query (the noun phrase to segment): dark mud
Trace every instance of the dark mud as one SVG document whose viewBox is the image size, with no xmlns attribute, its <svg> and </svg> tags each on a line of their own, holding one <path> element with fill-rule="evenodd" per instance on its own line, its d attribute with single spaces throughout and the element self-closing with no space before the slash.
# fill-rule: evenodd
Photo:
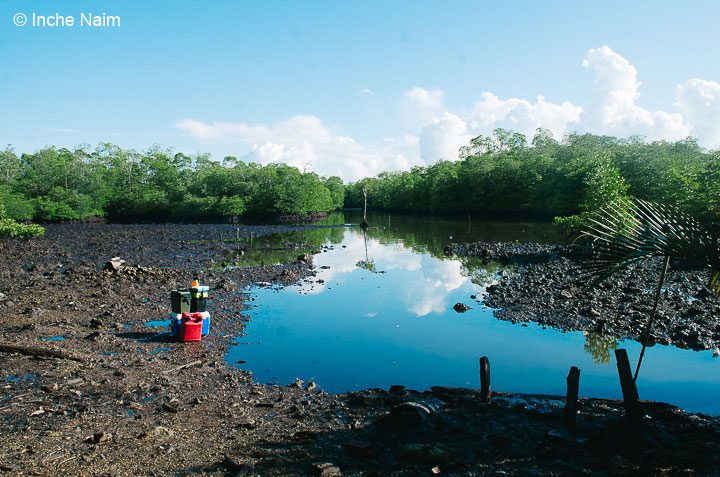
<svg viewBox="0 0 720 477">
<path fill-rule="evenodd" d="M 507 273 L 500 277 L 499 283 L 488 287 L 485 304 L 498 310 L 494 313 L 498 318 L 514 322 L 532 322 L 565 330 L 582 330 L 620 338 L 641 341 L 651 312 L 662 263 L 660 258 L 636 264 L 622 271 L 595 287 L 590 287 L 591 279 L 582 271 L 580 266 L 587 253 L 580 247 L 501 243 L 454 244 L 450 251 L 459 255 L 477 256 L 507 264 L 519 265 L 515 273 Z M 665 280 L 656 318 L 651 331 L 651 342 L 696 350 L 713 349 L 720 346 L 720 300 L 708 290 L 709 272 L 688 263 L 671 261 Z"/>
<path fill-rule="evenodd" d="M 284 227 L 237 227 L 230 225 L 49 225 L 46 236 L 34 241 L 4 240 L 0 244 L 0 474 L 17 475 L 557 475 L 713 474 L 720 465 L 720 425 L 717 418 L 687 414 L 669 404 L 643 403 L 645 438 L 628 440 L 621 403 L 616 401 L 581 399 L 576 439 L 562 429 L 562 397 L 494 394 L 492 404 L 482 403 L 477 390 L 438 388 L 422 393 L 398 388 L 329 395 L 310 382 L 276 386 L 253 382 L 251 374 L 228 365 L 224 360 L 228 345 L 242 337 L 252 299 L 241 291 L 244 285 L 281 286 L 301 280 L 314 280 L 311 257 L 282 265 L 227 269 L 216 269 L 240 244 L 219 240 L 291 229 Z M 197 269 L 202 283 L 211 286 L 212 333 L 197 344 L 173 341 L 165 329 L 145 326 L 148 321 L 165 319 L 169 313 L 168 291 L 188 284 Z M 105 262 L 116 255 L 126 260 L 127 267 L 117 272 L 102 271 Z"/>
</svg>

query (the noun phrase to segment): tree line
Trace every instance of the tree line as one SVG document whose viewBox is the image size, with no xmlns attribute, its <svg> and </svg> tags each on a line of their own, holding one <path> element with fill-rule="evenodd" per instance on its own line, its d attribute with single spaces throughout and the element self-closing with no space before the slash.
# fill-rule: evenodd
<svg viewBox="0 0 720 477">
<path fill-rule="evenodd" d="M 529 145 L 523 134 L 497 128 L 492 136 L 478 136 L 460 150 L 460 160 L 455 162 L 442 160 L 428 167 L 414 167 L 411 171 L 387 172 L 349 184 L 346 188 L 346 206 L 361 207 L 363 203 L 363 188 L 368 192 L 368 207 L 390 210 L 437 214 L 471 214 L 483 217 L 513 217 L 536 218 L 570 217 L 588 210 L 593 210 L 619 196 L 630 196 L 676 206 L 683 211 L 705 220 L 713 219 L 720 210 L 720 152 L 703 150 L 693 137 L 674 142 L 664 141 L 647 142 L 641 137 L 620 138 L 589 134 L 570 134 L 558 142 L 548 130 L 538 129 Z M 573 226 L 572 219 L 559 219 L 559 224 Z"/>
<path fill-rule="evenodd" d="M 32 154 L 16 154 L 11 146 L 0 152 L 0 197 L 7 218 L 18 220 L 62 220 L 98 216 L 124 220 L 217 219 L 227 216 L 270 215 L 304 215 L 363 205 L 363 190 L 368 192 L 368 207 L 376 209 L 446 215 L 471 214 L 476 217 L 557 218 L 559 224 L 572 227 L 582 212 L 592 210 L 622 195 L 672 205 L 703 220 L 713 220 L 720 209 L 720 151 L 704 151 L 693 138 L 672 142 L 573 133 L 557 141 L 548 130 L 539 129 L 529 144 L 523 134 L 497 128 L 492 136 L 478 136 L 460 150 L 460 161 L 441 160 L 433 165 L 400 172 L 386 172 L 345 185 L 339 177 L 323 177 L 283 164 L 260 165 L 226 157 L 219 163 L 202 154 L 190 156 L 155 147 L 141 153 L 104 142 L 91 151 L 88 145 L 71 150 L 46 147 Z"/>
<path fill-rule="evenodd" d="M 102 143 L 92 151 L 86 146 L 71 150 L 46 147 L 32 154 L 16 154 L 11 146 L 0 152 L 0 200 L 5 206 L 6 216 L 18 220 L 62 220 L 101 216 L 113 219 L 146 220 L 188 219 L 211 220 L 224 216 L 257 215 L 304 215 L 315 212 L 328 212 L 342 207 L 344 202 L 344 185 L 339 177 L 323 178 L 312 172 L 300 172 L 297 168 L 282 164 L 259 165 L 254 163 L 246 164 L 233 157 L 225 157 L 222 162 L 213 161 L 205 154 L 190 156 L 155 147 L 143 152 L 122 149 L 110 143 Z"/>
</svg>

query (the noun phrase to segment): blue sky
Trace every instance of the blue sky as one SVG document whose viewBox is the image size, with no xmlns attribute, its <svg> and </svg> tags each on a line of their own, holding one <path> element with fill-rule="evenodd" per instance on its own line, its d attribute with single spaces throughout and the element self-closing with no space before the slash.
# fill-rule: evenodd
<svg viewBox="0 0 720 477">
<path fill-rule="evenodd" d="M 93 0 L 56 2 L 10 0 L 0 4 L 0 142 L 13 145 L 17 152 L 32 152 L 48 144 L 70 148 L 83 143 L 113 142 L 124 148 L 146 149 L 154 143 L 190 154 L 208 152 L 217 160 L 227 155 L 262 163 L 279 161 L 351 180 L 377 172 L 433 163 L 440 158 L 456 160 L 456 149 L 478 134 L 489 134 L 496 126 L 514 129 L 531 136 L 536 127 L 549 127 L 558 138 L 573 131 L 674 140 L 694 134 L 706 148 L 720 147 L 720 31 L 714 22 L 720 17 L 720 1 L 665 2 L 659 1 L 608 2 L 572 1 L 260 1 L 154 2 Z M 73 27 L 40 27 L 31 25 L 32 14 L 74 16 Z M 120 16 L 120 27 L 78 26 L 81 13 Z M 29 21 L 23 27 L 13 24 L 16 13 L 24 13 Z"/>
</svg>

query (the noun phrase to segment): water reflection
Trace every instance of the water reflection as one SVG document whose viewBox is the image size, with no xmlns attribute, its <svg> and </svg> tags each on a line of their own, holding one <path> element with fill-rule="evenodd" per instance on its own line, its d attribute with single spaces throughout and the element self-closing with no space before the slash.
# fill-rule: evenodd
<svg viewBox="0 0 720 477">
<path fill-rule="evenodd" d="M 584 333 L 586 342 L 584 346 L 585 353 L 590 354 L 592 358 L 593 363 L 598 364 L 610 364 L 611 352 L 618 348 L 622 341 L 612 336 L 605 336 L 598 333 L 587 332 Z"/>
<path fill-rule="evenodd" d="M 377 273 L 377 268 L 373 260 L 368 257 L 367 238 L 367 229 L 363 228 L 363 237 L 365 248 L 365 260 L 358 261 L 356 265 L 358 268 L 366 270 L 372 273 Z"/>
<path fill-rule="evenodd" d="M 252 290 L 256 297 L 254 312 L 241 343 L 230 349 L 228 363 L 245 362 L 241 367 L 252 371 L 256 380 L 288 384 L 296 378 L 316 381 L 325 391 L 336 392 L 401 384 L 418 390 L 437 385 L 478 387 L 477 359 L 483 355 L 490 357 L 495 390 L 564 395 L 566 375 L 570 366 L 582 368 L 580 396 L 621 398 L 619 385 L 611 353 L 621 342 L 613 338 L 547 330 L 532 324 L 526 327 L 494 319 L 493 312 L 482 305 L 484 290 L 499 274 L 514 273 L 510 269 L 474 258 L 445 256 L 442 248 L 452 242 L 487 240 L 510 240 L 510 224 L 478 223 L 457 222 L 369 215 L 367 220 L 375 226 L 365 233 L 357 226 L 319 229 L 256 239 L 256 243 L 272 248 L 289 247 L 288 242 L 323 248 L 324 252 L 315 255 L 316 277 L 279 291 L 271 289 Z M 659 346 L 639 382 L 641 398 L 667 401 L 694 410 L 718 413 L 720 404 L 710 397 L 720 395 L 720 380 L 711 353 L 697 353 Z M 549 237 L 552 232 L 534 224 L 518 224 L 517 236 L 531 241 Z M 639 344 L 624 342 L 632 361 L 639 355 Z M 459 301 L 472 307 L 464 314 L 455 313 L 451 307 Z M 357 217 L 329 218 L 336 223 L 358 223 Z"/>
</svg>

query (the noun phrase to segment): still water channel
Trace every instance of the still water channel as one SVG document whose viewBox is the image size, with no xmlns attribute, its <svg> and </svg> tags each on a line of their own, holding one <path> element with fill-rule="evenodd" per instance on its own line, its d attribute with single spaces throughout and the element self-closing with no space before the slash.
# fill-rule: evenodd
<svg viewBox="0 0 720 477">
<path fill-rule="evenodd" d="M 365 235 L 358 226 L 318 229 L 256 239 L 255 249 L 266 242 L 273 249 L 283 242 L 305 242 L 326 246 L 327 250 L 314 256 L 317 277 L 279 290 L 263 286 L 248 290 L 256 297 L 245 335 L 237 339 L 226 360 L 252 372 L 256 381 L 286 384 L 297 378 L 314 381 L 324 390 L 332 393 L 398 384 L 421 391 L 435 385 L 479 387 L 478 357 L 489 357 L 493 390 L 564 395 L 566 376 L 571 365 L 581 368 L 580 396 L 620 398 L 621 394 L 612 349 L 619 346 L 627 349 L 633 366 L 641 348 L 638 343 L 587 335 L 580 332 L 565 333 L 531 323 L 525 326 L 498 320 L 481 302 L 485 289 L 499 274 L 515 272 L 495 264 L 482 265 L 477 259 L 443 256 L 443 247 L 449 243 L 482 240 L 557 243 L 565 240 L 550 224 L 469 221 L 399 216 L 374 213 L 368 217 L 371 227 Z M 663 346 L 648 348 L 638 380 L 640 398 L 668 402 L 690 411 L 720 414 L 720 360 L 709 351 L 696 352 Z M 288 260 L 281 252 L 248 252 L 237 265 Z M 358 224 L 362 219 L 361 212 L 347 211 L 326 218 L 325 224 Z M 466 313 L 456 313 L 452 307 L 458 301 L 472 306 Z"/>
</svg>

